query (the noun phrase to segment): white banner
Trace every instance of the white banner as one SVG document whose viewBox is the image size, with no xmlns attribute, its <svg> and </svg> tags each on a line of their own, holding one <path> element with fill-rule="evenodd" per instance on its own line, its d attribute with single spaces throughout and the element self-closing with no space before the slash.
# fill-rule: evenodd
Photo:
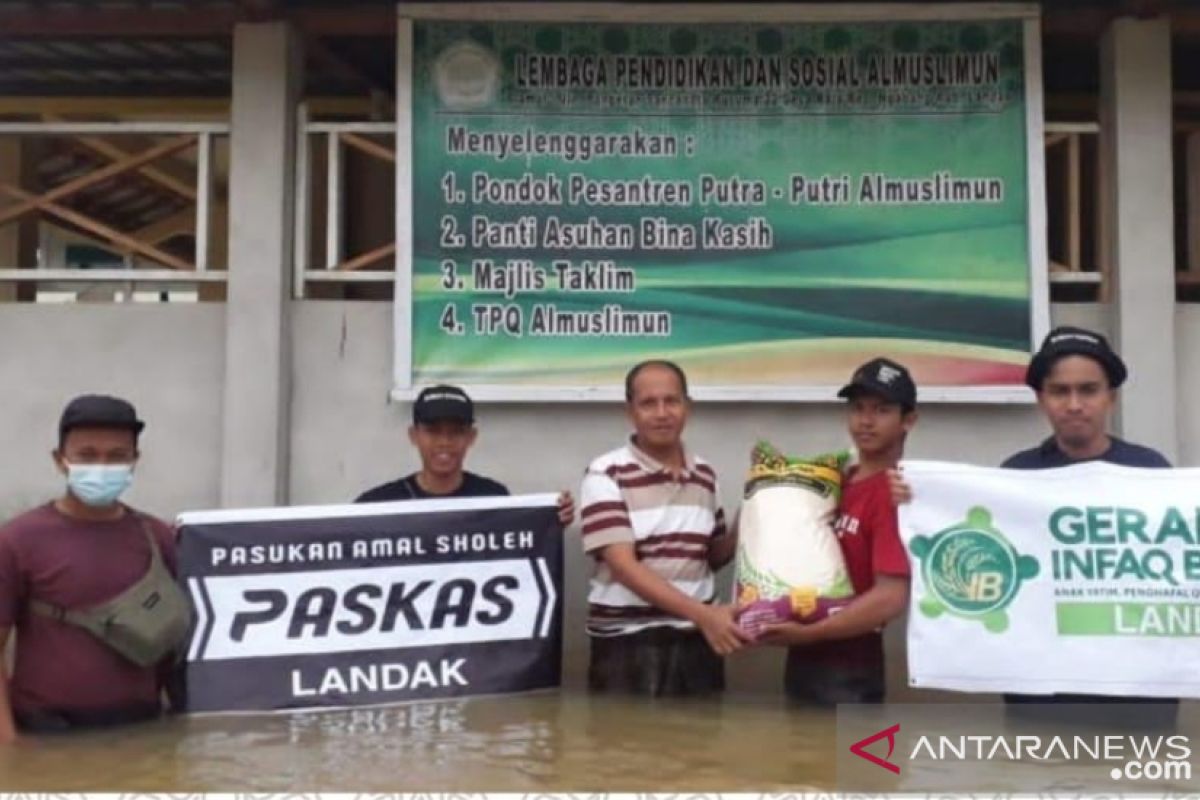
<svg viewBox="0 0 1200 800">
<path fill-rule="evenodd" d="M 1200 698 L 1200 469 L 1174 470 L 1140 469 L 1095 462 L 1052 470 L 1021 471 L 932 462 L 906 462 L 903 470 L 913 490 L 913 502 L 900 508 L 900 531 L 912 559 L 913 579 L 908 625 L 908 662 L 912 686 L 970 691 L 1009 691 L 1033 694 L 1070 693 Z"/>
</svg>

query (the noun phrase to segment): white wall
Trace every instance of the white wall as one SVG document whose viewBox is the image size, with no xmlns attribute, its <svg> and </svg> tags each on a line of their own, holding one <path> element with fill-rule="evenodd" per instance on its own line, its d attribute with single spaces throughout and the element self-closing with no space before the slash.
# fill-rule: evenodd
<svg viewBox="0 0 1200 800">
<path fill-rule="evenodd" d="M 1179 466 L 1200 466 L 1200 412 L 1197 408 L 1197 400 L 1200 396 L 1200 304 L 1176 304 L 1176 348 L 1177 368 L 1176 385 L 1178 396 Z"/>
<path fill-rule="evenodd" d="M 122 396 L 134 403 L 147 426 L 141 440 L 142 458 L 128 499 L 135 505 L 169 518 L 179 509 L 210 506 L 218 501 L 225 308 L 219 304 L 173 305 L 112 304 L 98 305 L 41 305 L 7 303 L 0 306 L 0 385 L 6 389 L 0 420 L 0 440 L 5 444 L 0 463 L 0 519 L 59 494 L 62 484 L 48 453 L 57 445 L 57 422 L 63 406 L 77 393 L 108 393 Z"/>
<path fill-rule="evenodd" d="M 5 457 L 0 459 L 0 516 L 5 517 L 54 495 L 62 485 L 48 458 L 62 405 L 75 394 L 100 390 L 131 398 L 148 423 L 132 503 L 170 518 L 179 510 L 213 507 L 219 500 L 225 307 L 207 303 L 190 306 L 96 305 L 57 306 L 6 304 L 0 307 L 0 381 L 8 390 L 0 425 Z M 389 303 L 310 301 L 293 304 L 293 376 L 290 490 L 292 504 L 348 501 L 363 489 L 413 470 L 418 463 L 405 438 L 409 408 L 388 402 L 391 376 L 391 307 Z M 490 404 L 480 409 L 481 434 L 469 467 L 506 482 L 514 492 L 575 488 L 587 459 L 618 444 L 628 431 L 618 404 Z M 789 451 L 801 454 L 845 445 L 841 411 L 836 404 L 706 404 L 697 409 L 687 431 L 691 447 L 714 463 L 722 480 L 722 497 L 728 507 L 736 506 L 749 449 L 757 437 L 768 437 Z M 910 457 L 956 459 L 989 465 L 1041 439 L 1047 432 L 1033 406 L 936 406 L 923 406 L 921 421 L 909 445 Z M 1200 464 L 1200 418 L 1184 400 L 1200 395 L 1200 305 L 1179 305 L 1177 315 L 1181 465 Z M 579 681 L 586 648 L 582 626 L 586 569 L 574 529 L 568 533 L 567 669 L 570 680 Z M 781 656 L 767 651 L 731 662 L 731 684 L 777 688 Z M 1098 306 L 1065 305 L 1054 307 L 1054 320 L 1108 330 L 1106 310 Z M 889 638 L 894 689 L 904 680 L 898 625 Z"/>
</svg>

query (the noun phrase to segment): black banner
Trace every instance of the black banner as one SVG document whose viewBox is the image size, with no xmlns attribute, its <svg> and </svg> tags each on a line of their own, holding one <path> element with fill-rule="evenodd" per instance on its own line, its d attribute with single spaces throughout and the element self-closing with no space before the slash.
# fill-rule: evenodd
<svg viewBox="0 0 1200 800">
<path fill-rule="evenodd" d="M 346 706 L 530 690 L 558 686 L 561 680 L 563 545 L 553 494 L 510 497 L 237 511 L 194 512 L 180 516 L 179 577 L 194 602 L 196 621 L 185 661 L 185 709 L 196 712 L 266 710 L 320 706 Z"/>
</svg>

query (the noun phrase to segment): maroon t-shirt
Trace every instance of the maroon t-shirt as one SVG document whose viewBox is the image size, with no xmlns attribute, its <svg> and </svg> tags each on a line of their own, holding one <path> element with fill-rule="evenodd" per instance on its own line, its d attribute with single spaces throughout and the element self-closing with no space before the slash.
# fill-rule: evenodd
<svg viewBox="0 0 1200 800">
<path fill-rule="evenodd" d="M 834 527 L 855 594 L 860 596 L 875 585 L 877 575 L 908 577 L 910 573 L 909 561 L 899 533 L 897 510 L 891 499 L 887 473 L 881 472 L 856 482 L 852 472 L 843 488 L 838 517 Z M 869 667 L 882 661 L 881 633 L 874 632 L 857 638 L 824 642 L 801 648 L 805 659 L 826 664 Z"/>
<path fill-rule="evenodd" d="M 150 563 L 150 549 L 139 520 L 145 520 L 156 537 L 164 562 L 173 574 L 176 570 L 174 532 L 164 522 L 127 508 L 124 517 L 114 521 L 84 522 L 65 516 L 50 502 L 12 519 L 0 529 L 0 627 L 15 627 L 17 637 L 15 666 L 10 680 L 10 698 L 14 711 L 95 711 L 143 707 L 159 703 L 160 681 L 156 668 L 138 668 L 80 627 L 31 612 L 27 604 L 31 597 L 69 609 L 85 608 L 112 599 L 145 575 Z"/>
<path fill-rule="evenodd" d="M 910 575 L 909 561 L 899 533 L 897 509 L 891 498 L 887 472 L 880 472 L 861 480 L 855 480 L 852 473 L 849 481 L 844 487 L 835 529 L 855 594 L 862 594 L 874 586 L 876 574 L 905 577 Z"/>
</svg>

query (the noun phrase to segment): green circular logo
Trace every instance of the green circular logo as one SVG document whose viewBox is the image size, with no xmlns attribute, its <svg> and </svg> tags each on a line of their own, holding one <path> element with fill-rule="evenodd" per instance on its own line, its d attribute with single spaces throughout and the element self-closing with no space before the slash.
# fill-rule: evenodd
<svg viewBox="0 0 1200 800">
<path fill-rule="evenodd" d="M 932 594 L 947 608 L 961 615 L 974 617 L 986 615 L 1004 607 L 1010 602 L 1018 587 L 1017 556 L 1008 543 L 991 531 L 975 528 L 966 527 L 946 532 L 934 542 L 922 565 L 926 585 Z"/>
<path fill-rule="evenodd" d="M 925 616 L 935 618 L 945 613 L 978 621 L 990 632 L 1000 634 L 1007 630 L 1009 623 L 1006 608 L 1015 597 L 1022 581 L 1035 577 L 1039 571 L 1038 561 L 1033 556 L 1019 555 L 1002 532 L 995 527 L 990 511 L 977 505 L 968 510 L 965 520 L 931 535 L 915 535 L 909 545 L 910 550 L 921 562 L 921 575 L 926 594 L 919 600 L 918 607 Z"/>
</svg>

